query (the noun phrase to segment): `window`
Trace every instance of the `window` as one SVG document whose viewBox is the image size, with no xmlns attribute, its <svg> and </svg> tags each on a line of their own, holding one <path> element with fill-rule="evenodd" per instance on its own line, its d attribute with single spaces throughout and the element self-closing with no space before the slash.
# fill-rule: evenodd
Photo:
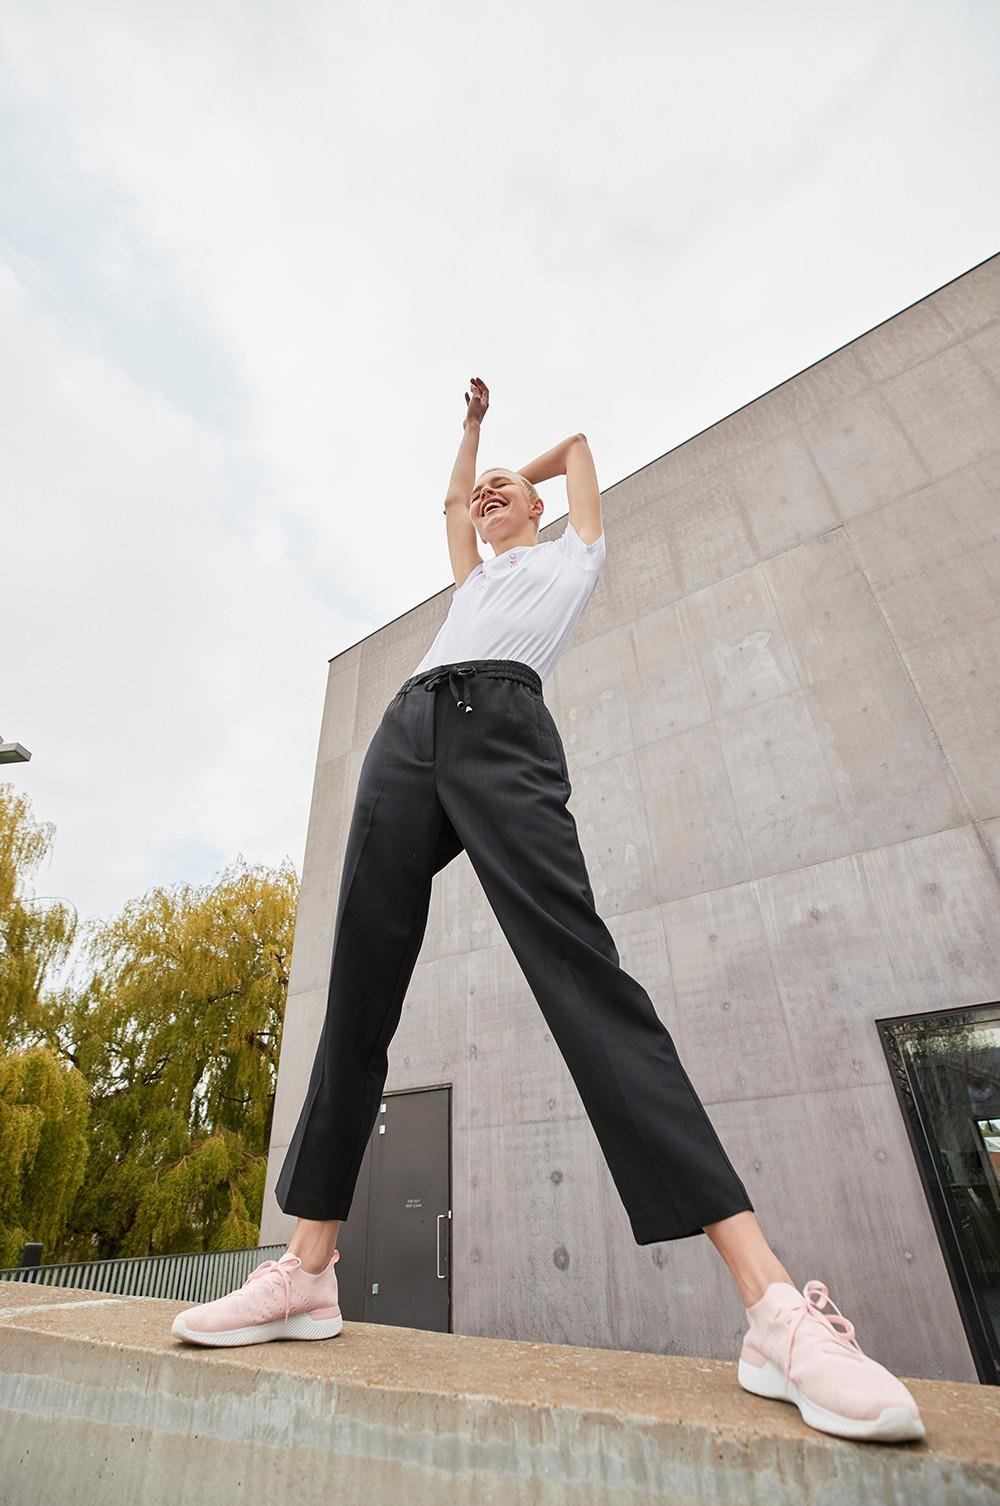
<svg viewBox="0 0 1000 1506">
<path fill-rule="evenodd" d="M 1000 1385 L 1000 1005 L 996 1003 L 876 1022 L 879 1032 L 981 1382 Z"/>
</svg>

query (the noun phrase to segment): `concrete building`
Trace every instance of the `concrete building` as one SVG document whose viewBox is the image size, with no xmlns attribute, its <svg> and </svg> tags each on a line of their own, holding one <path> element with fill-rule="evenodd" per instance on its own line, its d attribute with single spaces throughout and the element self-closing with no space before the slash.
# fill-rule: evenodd
<svg viewBox="0 0 1000 1506">
<path fill-rule="evenodd" d="M 647 989 L 752 1199 L 765 1233 L 798 1284 L 819 1277 L 855 1323 L 864 1349 L 904 1376 L 976 1380 L 968 1317 L 878 1022 L 955 1011 L 986 1068 L 981 1126 L 1000 1116 L 997 1058 L 1000 961 L 1000 255 L 969 271 L 604 492 L 607 562 L 594 595 L 544 693 L 567 748 L 574 814 L 598 905 L 629 972 Z M 452 1328 L 458 1333 L 733 1359 L 745 1323 L 736 1286 L 706 1236 L 639 1248 L 566 1068 L 464 853 L 436 878 L 425 937 L 391 1051 L 387 1091 L 451 1084 Z M 284 1239 L 295 1223 L 277 1210 L 272 1190 L 302 1102 L 325 1007 L 342 857 L 361 760 L 385 706 L 424 653 L 447 612 L 453 584 L 331 661 L 309 824 L 261 1232 L 262 1242 Z M 979 1282 L 980 1317 L 995 1299 L 997 1275 Z M 540 530 L 542 541 L 562 531 L 565 517 Z"/>
</svg>

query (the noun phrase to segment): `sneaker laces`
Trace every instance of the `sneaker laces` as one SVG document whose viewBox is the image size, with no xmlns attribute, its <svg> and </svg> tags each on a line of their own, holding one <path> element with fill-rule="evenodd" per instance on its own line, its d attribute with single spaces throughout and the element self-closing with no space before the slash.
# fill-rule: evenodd
<svg viewBox="0 0 1000 1506">
<path fill-rule="evenodd" d="M 276 1273 L 279 1277 L 284 1288 L 285 1297 L 284 1314 L 284 1322 L 288 1320 L 292 1296 L 291 1273 L 302 1265 L 301 1259 L 293 1254 L 287 1252 L 280 1261 L 268 1260 L 257 1266 L 250 1274 L 243 1285 L 248 1288 L 253 1281 L 264 1278 L 270 1278 Z M 332 1259 L 334 1264 L 340 1260 L 340 1251 L 335 1249 Z"/>
<path fill-rule="evenodd" d="M 284 1291 L 284 1321 L 288 1319 L 292 1297 L 291 1272 L 301 1265 L 301 1260 L 295 1255 L 286 1254 L 280 1261 L 268 1260 L 257 1266 L 249 1275 L 243 1286 L 248 1287 L 256 1280 L 272 1278 L 275 1274 L 280 1278 Z"/>
<path fill-rule="evenodd" d="M 820 1321 L 828 1331 L 830 1337 L 839 1347 L 864 1360 L 864 1354 L 856 1340 L 854 1324 L 844 1316 L 829 1297 L 827 1286 L 822 1281 L 812 1280 L 807 1282 L 802 1290 L 804 1303 L 795 1316 L 791 1328 L 785 1364 L 786 1388 L 791 1376 L 791 1363 L 793 1346 L 800 1327 L 804 1320 L 811 1317 Z M 836 1324 L 844 1324 L 840 1329 Z M 823 1311 L 824 1305 L 829 1311 Z"/>
</svg>

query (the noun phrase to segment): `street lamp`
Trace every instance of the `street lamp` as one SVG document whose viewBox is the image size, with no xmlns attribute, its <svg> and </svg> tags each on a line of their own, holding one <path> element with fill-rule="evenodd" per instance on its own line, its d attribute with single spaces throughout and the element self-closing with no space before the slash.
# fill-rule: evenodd
<svg viewBox="0 0 1000 1506">
<path fill-rule="evenodd" d="M 27 762 L 31 757 L 31 752 L 18 742 L 5 742 L 0 735 L 0 764 Z"/>
</svg>

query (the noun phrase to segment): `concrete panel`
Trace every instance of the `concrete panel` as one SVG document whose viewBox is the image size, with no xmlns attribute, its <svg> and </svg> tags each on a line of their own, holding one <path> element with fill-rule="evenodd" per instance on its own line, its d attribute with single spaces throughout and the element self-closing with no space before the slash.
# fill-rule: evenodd
<svg viewBox="0 0 1000 1506">
<path fill-rule="evenodd" d="M 282 1035 L 281 1059 L 290 1063 L 290 1071 L 283 1075 L 277 1089 L 272 1124 L 272 1140 L 288 1145 L 297 1122 L 327 1009 L 328 990 L 326 986 L 321 989 L 289 995 Z"/>
<path fill-rule="evenodd" d="M 687 628 L 686 634 L 708 692 L 711 714 L 718 717 L 728 715 L 788 693 L 800 684 L 794 661 L 762 569 L 756 567 L 689 596 L 681 606 L 680 615 Z"/>
<path fill-rule="evenodd" d="M 325 988 L 329 980 L 337 905 L 344 853 L 353 804 L 353 791 L 345 788 L 349 759 L 341 755 L 316 766 L 297 917 L 289 990 L 292 995 Z"/>
<path fill-rule="evenodd" d="M 742 856 L 739 873 L 732 873 L 732 881 L 825 859 L 851 849 L 851 836 L 845 828 L 844 813 L 826 760 L 822 731 L 815 720 L 811 686 L 721 719 L 710 728 L 727 780 L 735 829 L 728 842 L 738 844 Z"/>
<path fill-rule="evenodd" d="M 495 945 L 503 939 L 503 933 L 466 853 L 462 852 L 436 876 L 433 882 L 427 929 L 419 957 L 421 962 L 447 956 L 462 955 L 471 950 Z"/>
<path fill-rule="evenodd" d="M 594 1133 L 585 1117 L 557 1121 L 526 1121 L 469 1130 L 472 1170 L 467 1216 L 459 1220 L 453 1233 L 456 1270 L 469 1273 L 460 1290 L 460 1332 L 559 1343 L 587 1343 L 601 1348 L 612 1346 L 607 1292 L 613 1284 L 604 1239 L 606 1226 L 598 1190 L 601 1180 L 610 1178 Z"/>
<path fill-rule="evenodd" d="M 946 639 L 955 628 L 966 628 L 995 621 L 1000 614 L 1000 494 L 985 481 L 987 461 L 963 469 L 864 518 L 858 518 L 848 527 L 850 542 L 899 648 L 906 652 L 925 641 Z"/>
<path fill-rule="evenodd" d="M 925 466 L 918 457 L 888 403 L 879 391 L 869 391 L 828 409 L 805 425 L 801 431 L 836 505 L 840 518 L 846 520 L 868 512 L 924 484 L 929 478 Z"/>
<path fill-rule="evenodd" d="M 756 559 L 767 557 L 825 531 L 839 521 L 830 493 L 800 432 L 792 431 L 739 456 L 728 465 L 727 474 L 748 524 Z"/>
<path fill-rule="evenodd" d="M 932 479 L 937 479 L 993 452 L 997 445 L 997 433 L 1000 426 L 1000 392 L 966 346 L 954 346 L 887 383 L 881 389 Z"/>
<path fill-rule="evenodd" d="M 478 952 L 469 959 L 467 1048 L 468 1060 L 468 1103 L 462 1112 L 462 1121 L 479 1130 L 516 1122 L 559 1121 L 584 1113 L 578 1092 L 539 1007 L 510 948 L 505 944 Z"/>
<path fill-rule="evenodd" d="M 782 386 L 796 424 L 801 425 L 807 423 L 825 410 L 839 406 L 845 401 L 867 390 L 872 384 L 867 363 L 863 359 L 854 341 L 797 374 Z"/>
<path fill-rule="evenodd" d="M 691 641 L 687 614 L 680 602 L 642 616 L 628 629 L 618 629 L 624 658 L 626 642 L 631 644 L 632 671 L 625 685 L 629 717 L 636 749 L 659 741 L 674 734 L 701 726 L 711 719 L 711 706 L 703 673 Z"/>
<path fill-rule="evenodd" d="M 688 594 L 745 568 L 756 561 L 756 546 L 746 514 L 729 471 L 723 470 L 671 493 L 659 519 L 652 513 L 634 519 L 633 547 L 647 547 L 657 527 L 675 567 L 682 594 Z"/>
<path fill-rule="evenodd" d="M 746 877 L 790 869 L 912 836 L 919 830 L 964 823 L 968 814 L 903 667 L 894 654 L 838 676 L 719 720 L 716 730 L 731 783 L 733 803 L 748 858 Z"/>
<path fill-rule="evenodd" d="M 466 1123 L 469 1098 L 469 1052 L 465 1022 L 471 963 L 468 955 L 453 955 L 431 962 L 418 962 L 403 1004 L 400 1021 L 389 1047 L 386 1089 L 390 1092 L 450 1083 L 453 1087 L 452 1110 L 455 1129 Z"/>
<path fill-rule="evenodd" d="M 996 254 L 938 290 L 926 302 L 932 302 L 960 337 L 971 335 L 983 327 L 1000 319 L 1000 254 Z"/>
<path fill-rule="evenodd" d="M 995 618 L 964 631 L 955 631 L 945 640 L 920 644 L 908 653 L 908 662 L 932 728 L 943 749 L 973 818 L 979 820 L 1000 813 L 1000 760 L 996 754 L 1000 743 L 1000 619 Z"/>
<path fill-rule="evenodd" d="M 819 734 L 833 789 L 843 813 L 843 828 L 859 851 L 903 840 L 917 833 L 965 823 L 968 810 L 927 719 L 906 669 L 894 652 L 884 657 L 809 688 L 805 693 Z"/>
<path fill-rule="evenodd" d="M 796 670 L 796 683 L 804 686 L 828 680 L 891 653 L 893 642 L 879 604 L 853 547 L 853 526 L 850 534 L 840 527 L 764 563 L 761 569 Z"/>
<path fill-rule="evenodd" d="M 560 695 L 558 723 L 565 750 L 572 784 L 578 771 L 631 750 L 633 742 L 628 689 L 636 674 L 631 628 L 612 631 L 581 646 L 567 650 L 559 664 L 566 688 Z"/>
<path fill-rule="evenodd" d="M 317 763 L 321 764 L 333 758 L 342 759 L 349 755 L 356 740 L 355 720 L 359 667 L 359 658 L 354 656 L 336 658 L 329 666 Z"/>
<path fill-rule="evenodd" d="M 706 1107 L 723 1100 L 797 1092 L 801 1083 L 793 1033 L 788 1021 L 756 884 L 744 884 L 679 900 L 660 907 L 675 997 L 669 1025 L 683 1065 Z"/>
<path fill-rule="evenodd" d="M 295 1230 L 297 1219 L 282 1212 L 274 1198 L 274 1189 L 284 1161 L 288 1146 L 272 1142 L 268 1156 L 260 1229 L 260 1243 L 265 1244 L 289 1242 Z"/>
<path fill-rule="evenodd" d="M 632 759 L 619 759 L 616 764 L 636 766 L 648 824 L 656 900 L 665 901 L 720 888 L 752 877 L 751 863 L 738 819 L 731 779 L 717 728 L 710 723 L 639 748 Z M 581 780 L 581 795 L 589 794 L 585 781 Z M 626 830 L 635 833 L 635 824 Z"/>
<path fill-rule="evenodd" d="M 796 418 L 788 393 L 788 383 L 779 385 L 739 408 L 662 458 L 662 464 L 676 468 L 677 484 L 684 485 L 707 473 L 709 468 L 725 466 L 786 433 L 795 426 Z M 678 458 L 686 451 L 684 466 L 678 464 Z"/>
<path fill-rule="evenodd" d="M 651 905 L 659 897 L 651 830 L 648 826 L 637 755 L 630 753 L 582 769 L 574 776 L 574 794 L 569 805 L 576 821 L 579 843 L 589 875 L 597 911 L 604 917 Z"/>
<path fill-rule="evenodd" d="M 995 388 L 1000 392 L 1000 323 L 991 326 L 968 340 L 967 348 L 974 359 L 978 361 L 992 379 Z"/>
<path fill-rule="evenodd" d="M 1000 875 L 990 863 L 976 828 L 970 826 L 861 855 L 861 861 L 896 980 L 899 1012 L 917 1012 L 969 1006 L 996 997 L 1000 975 Z M 876 1011 L 882 1017 L 891 1011 L 888 998 Z"/>
<path fill-rule="evenodd" d="M 673 491 L 692 485 L 792 429 L 798 421 L 789 397 L 789 384 L 785 383 L 762 395 L 664 454 L 608 489 L 605 495 L 615 511 L 627 511 L 632 514 L 648 502 L 655 501 Z"/>
<path fill-rule="evenodd" d="M 976 834 L 982 842 L 985 856 L 990 865 L 1000 889 L 1000 817 L 981 822 L 977 825 Z"/>
<path fill-rule="evenodd" d="M 960 335 L 934 299 L 922 301 L 903 311 L 858 339 L 854 344 L 859 360 L 874 383 L 884 381 L 917 364 L 957 341 Z"/>
</svg>

